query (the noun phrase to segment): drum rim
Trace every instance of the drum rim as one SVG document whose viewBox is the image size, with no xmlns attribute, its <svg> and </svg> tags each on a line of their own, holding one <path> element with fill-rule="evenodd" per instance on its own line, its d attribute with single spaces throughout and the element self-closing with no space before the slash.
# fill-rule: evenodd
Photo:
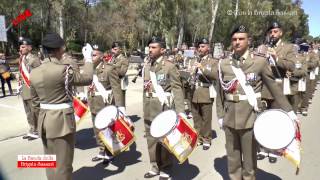
<svg viewBox="0 0 320 180">
<path fill-rule="evenodd" d="M 266 147 L 261 144 L 260 143 L 257 139 L 256 137 L 255 128 L 256 121 L 262 114 L 273 111 L 278 111 L 279 113 L 279 111 L 283 113 L 288 117 L 290 118 L 288 119 L 291 119 L 289 115 L 287 114 L 289 113 L 281 109 L 269 109 L 267 110 L 266 110 L 262 112 L 259 114 L 258 115 L 255 121 L 254 122 L 253 128 L 253 132 L 255 139 L 259 144 L 260 145 L 267 149 L 274 150 L 278 150 L 283 149 L 287 147 L 291 144 L 295 137 L 295 131 L 293 133 L 293 137 L 287 145 L 283 147 L 278 149 L 274 149 L 267 147 Z M 291 120 L 292 124 L 292 125 L 294 128 L 295 129 L 296 129 L 295 125 L 293 120 Z"/>
<path fill-rule="evenodd" d="M 116 115 L 115 120 L 113 117 L 112 120 L 110 123 L 114 121 L 119 118 L 119 110 L 116 106 L 112 105 L 108 105 L 110 106 L 106 106 L 100 110 L 97 114 L 95 118 L 95 122 L 94 125 L 97 129 L 101 130 L 105 129 L 109 127 L 109 125 L 107 125 L 104 127 L 103 128 L 99 127 L 96 126 L 97 118 L 99 113 L 103 111 L 105 111 L 105 109 L 109 108 L 113 108 L 113 106 L 116 111 Z"/>
<path fill-rule="evenodd" d="M 169 131 L 164 134 L 165 135 L 155 137 L 156 136 L 150 135 L 152 136 L 156 138 L 162 138 L 166 136 L 173 131 L 176 127 L 178 123 L 179 118 L 178 120 L 177 116 L 178 118 L 178 114 L 176 113 L 177 112 L 171 109 L 164 111 L 158 114 L 154 119 L 159 115 L 165 112 L 171 111 L 175 113 L 176 114 L 175 119 L 175 123 L 174 124 Z M 152 124 L 151 122 L 150 130 L 150 134 L 151 134 L 151 128 Z"/>
</svg>

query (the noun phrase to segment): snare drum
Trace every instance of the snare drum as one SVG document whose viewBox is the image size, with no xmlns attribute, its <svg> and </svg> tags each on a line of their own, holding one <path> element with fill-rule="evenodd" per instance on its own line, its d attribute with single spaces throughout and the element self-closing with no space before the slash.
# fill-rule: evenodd
<svg viewBox="0 0 320 180">
<path fill-rule="evenodd" d="M 124 151 L 133 143 L 135 138 L 133 133 L 132 130 L 131 125 L 128 121 L 130 120 L 114 106 L 108 106 L 99 111 L 95 119 L 95 127 L 100 130 L 98 137 L 99 135 L 99 137 L 110 152 L 114 155 L 116 155 Z"/>
<path fill-rule="evenodd" d="M 172 110 L 168 110 L 161 113 L 153 120 L 150 128 L 150 132 L 152 136 L 156 138 L 160 138 L 161 141 L 168 150 L 178 159 L 180 163 L 183 163 L 188 157 L 196 146 L 198 137 L 198 135 L 194 128 L 186 121 L 186 118 L 176 114 L 176 112 Z"/>
<path fill-rule="evenodd" d="M 285 148 L 292 142 L 295 137 L 295 133 L 296 131 L 294 121 L 289 117 L 287 113 L 281 110 L 277 109 L 273 109 L 271 110 L 267 110 L 261 113 L 257 118 L 254 124 L 254 135 L 259 144 L 264 147 L 271 150 L 280 150 Z"/>
</svg>

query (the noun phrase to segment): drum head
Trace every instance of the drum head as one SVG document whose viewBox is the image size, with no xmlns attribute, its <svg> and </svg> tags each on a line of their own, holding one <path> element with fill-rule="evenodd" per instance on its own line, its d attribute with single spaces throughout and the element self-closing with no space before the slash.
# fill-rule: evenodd
<svg viewBox="0 0 320 180">
<path fill-rule="evenodd" d="M 276 150 L 284 148 L 290 144 L 294 138 L 295 136 L 295 128 L 294 123 L 287 114 L 287 113 L 281 110 L 277 110 L 275 109 L 273 110 L 269 110 L 265 111 L 259 115 L 255 122 L 254 127 L 254 134 L 256 139 L 259 143 L 261 145 L 266 148 L 273 150 Z"/>
<path fill-rule="evenodd" d="M 110 125 L 110 123 L 116 120 L 118 113 L 118 109 L 114 106 L 108 106 L 99 111 L 95 119 L 95 127 L 99 129 L 103 129 L 109 125 Z"/>
<path fill-rule="evenodd" d="M 171 110 L 166 110 L 168 111 L 165 111 L 156 116 L 152 122 L 150 129 L 150 132 L 153 137 L 157 138 L 162 137 L 168 134 L 175 126 L 177 122 L 177 115 L 175 111 Z"/>
</svg>

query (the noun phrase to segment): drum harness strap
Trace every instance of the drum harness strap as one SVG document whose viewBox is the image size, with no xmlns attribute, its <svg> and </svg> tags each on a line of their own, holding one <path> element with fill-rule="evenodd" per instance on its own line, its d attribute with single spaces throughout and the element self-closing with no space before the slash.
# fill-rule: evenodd
<svg viewBox="0 0 320 180">
<path fill-rule="evenodd" d="M 259 112 L 257 97 L 258 99 L 258 96 L 254 91 L 253 87 L 251 85 L 247 84 L 245 79 L 245 75 L 241 68 L 237 68 L 231 65 L 232 70 L 234 73 L 240 85 L 243 89 L 247 98 L 247 99 L 249 103 L 254 109 L 257 112 Z M 221 72 L 221 69 L 218 70 Z"/>
<path fill-rule="evenodd" d="M 106 103 L 110 104 L 110 100 L 109 97 L 111 96 L 112 92 L 112 90 L 106 90 L 103 85 L 99 82 L 97 75 L 93 75 L 93 85 L 96 87 L 97 91 L 96 93 L 95 91 L 95 95 L 99 95 L 102 96 L 104 103 Z"/>
<path fill-rule="evenodd" d="M 100 83 L 96 74 L 94 74 L 93 77 L 93 81 L 91 85 L 89 87 L 89 92 L 94 93 L 94 96 L 102 96 L 104 103 L 108 103 L 112 101 L 112 90 L 106 90 L 102 84 Z M 104 65 L 103 62 L 101 62 L 97 65 L 96 70 L 98 70 L 102 65 L 102 69 L 104 69 Z"/>
<path fill-rule="evenodd" d="M 163 90 L 162 86 L 161 86 L 157 83 L 156 76 L 155 72 L 150 71 L 150 76 L 151 82 L 155 90 L 155 94 L 154 94 L 159 100 L 162 106 L 164 105 L 168 105 L 166 106 L 170 107 L 170 102 L 169 102 L 167 97 L 170 96 L 168 97 L 172 96 L 171 93 L 167 93 Z"/>
</svg>

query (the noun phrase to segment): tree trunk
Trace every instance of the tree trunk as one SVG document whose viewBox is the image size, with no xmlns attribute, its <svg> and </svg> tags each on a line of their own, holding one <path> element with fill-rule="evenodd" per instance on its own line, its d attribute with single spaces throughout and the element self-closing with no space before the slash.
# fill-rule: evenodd
<svg viewBox="0 0 320 180">
<path fill-rule="evenodd" d="M 184 18 L 182 15 L 182 17 L 179 24 L 180 28 L 179 26 L 180 31 L 179 29 L 179 34 L 178 39 L 177 46 L 180 50 L 181 47 L 184 35 Z"/>
<path fill-rule="evenodd" d="M 85 30 L 84 34 L 85 33 L 84 41 L 86 44 L 87 40 L 88 28 L 88 16 L 89 4 L 89 0 L 86 0 L 85 5 L 86 10 L 85 19 Z"/>
<path fill-rule="evenodd" d="M 209 42 L 211 45 L 214 29 L 215 21 L 216 17 L 219 4 L 219 0 L 211 0 L 211 6 L 212 16 L 211 27 L 209 33 Z"/>
<path fill-rule="evenodd" d="M 195 31 L 192 43 L 194 44 L 198 42 L 196 42 L 197 40 L 198 32 L 199 30 L 199 28 L 198 25 Z M 196 45 L 195 44 L 195 46 L 196 46 Z"/>
<path fill-rule="evenodd" d="M 43 33 L 44 27 L 43 14 L 43 6 L 41 5 L 40 17 L 41 19 L 41 42 L 43 39 L 44 31 Z"/>
<path fill-rule="evenodd" d="M 184 26 L 186 14 L 186 7 L 184 3 L 186 2 L 182 1 L 178 1 L 179 5 L 178 3 L 178 7 L 180 10 L 180 15 L 181 13 L 180 17 L 179 28 L 179 33 L 177 45 L 178 48 L 181 48 L 182 40 L 183 42 L 184 30 Z"/>
<path fill-rule="evenodd" d="M 47 11 L 48 9 L 46 24 L 46 28 L 47 30 L 51 30 L 51 13 L 52 5 L 50 1 L 48 0 L 47 0 L 47 4 L 48 6 Z"/>
<path fill-rule="evenodd" d="M 235 13 L 235 18 L 237 18 L 239 6 L 239 0 L 236 0 Z"/>
<path fill-rule="evenodd" d="M 63 20 L 63 5 L 64 5 L 63 1 L 62 1 L 59 8 L 59 33 L 62 39 L 63 37 L 64 39 L 64 35 Z"/>
<path fill-rule="evenodd" d="M 165 41 L 166 45 L 166 49 L 169 49 L 169 35 L 168 31 L 164 31 Z"/>
</svg>

